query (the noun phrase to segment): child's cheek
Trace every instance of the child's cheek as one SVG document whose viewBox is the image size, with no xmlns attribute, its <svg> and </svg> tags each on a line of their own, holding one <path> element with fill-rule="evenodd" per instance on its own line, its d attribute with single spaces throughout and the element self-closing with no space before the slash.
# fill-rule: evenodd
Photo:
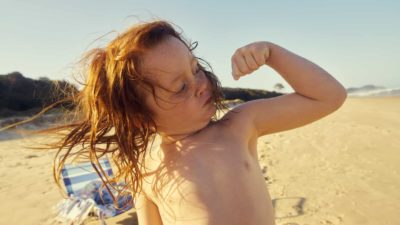
<svg viewBox="0 0 400 225">
<path fill-rule="evenodd" d="M 193 113 L 197 113 L 199 104 L 191 98 L 188 98 L 184 103 L 183 105 L 182 103 L 182 109 L 181 107 L 182 113 L 183 113 L 189 116 L 193 116 Z"/>
</svg>

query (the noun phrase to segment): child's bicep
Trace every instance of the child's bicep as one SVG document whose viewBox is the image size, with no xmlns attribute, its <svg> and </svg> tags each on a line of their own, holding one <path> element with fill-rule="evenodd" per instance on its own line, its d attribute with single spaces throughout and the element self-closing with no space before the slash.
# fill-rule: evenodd
<svg viewBox="0 0 400 225">
<path fill-rule="evenodd" d="M 248 102 L 236 108 L 238 113 L 232 115 L 239 121 L 242 127 L 249 127 L 249 133 L 255 133 L 258 137 L 264 135 L 297 128 L 315 121 L 337 110 L 343 102 L 333 103 L 321 102 L 304 96 L 297 93 L 291 93 L 277 97 L 265 99 L 260 99 Z"/>
</svg>

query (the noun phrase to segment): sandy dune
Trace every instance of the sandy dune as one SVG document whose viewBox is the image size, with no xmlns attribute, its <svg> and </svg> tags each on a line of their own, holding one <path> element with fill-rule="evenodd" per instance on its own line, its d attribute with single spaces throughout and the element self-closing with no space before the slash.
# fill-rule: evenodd
<svg viewBox="0 0 400 225">
<path fill-rule="evenodd" d="M 339 110 L 325 118 L 303 127 L 262 137 L 258 145 L 260 166 L 264 173 L 276 210 L 276 221 L 278 225 L 346 224 L 351 225 L 400 225 L 400 163 L 400 97 L 372 98 L 349 98 Z M 25 148 L 35 142 L 43 142 L 46 137 L 0 141 L 0 224 L 51 224 L 52 214 L 51 208 L 62 198 L 53 181 L 51 171 L 52 157 L 53 153 L 30 150 Z M 106 224 L 137 224 L 135 210 L 133 209 L 128 212 L 108 220 Z M 99 224 L 95 220 L 89 224 Z"/>
</svg>

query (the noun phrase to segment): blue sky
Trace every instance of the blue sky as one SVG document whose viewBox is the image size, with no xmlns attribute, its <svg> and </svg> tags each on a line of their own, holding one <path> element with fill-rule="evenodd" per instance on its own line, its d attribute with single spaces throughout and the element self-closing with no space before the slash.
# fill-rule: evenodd
<svg viewBox="0 0 400 225">
<path fill-rule="evenodd" d="M 389 87 L 400 87 L 400 1 L 390 0 L 373 1 L 369 0 L 357 1 L 290 1 L 286 0 L 276 1 L 179 1 L 175 0 L 163 1 L 116 1 L 88 0 L 82 1 L 72 0 L 68 1 L 40 0 L 35 1 L 21 0 L 0 0 L 0 61 L 0 74 L 18 71 L 31 78 L 46 76 L 52 79 L 71 79 L 75 64 L 84 52 L 94 47 L 102 46 L 112 39 L 118 31 L 122 31 L 139 20 L 146 20 L 152 18 L 160 18 L 173 22 L 181 28 L 188 39 L 200 42 L 195 53 L 209 62 L 224 86 L 266 89 L 272 89 L 276 83 L 282 83 L 288 92 L 292 90 L 282 77 L 272 69 L 265 66 L 252 74 L 237 81 L 232 80 L 230 59 L 235 49 L 254 41 L 270 41 L 310 60 L 324 68 L 346 87 L 354 87 L 370 84 Z M 99 40 L 94 40 L 110 32 L 112 32 Z"/>
</svg>

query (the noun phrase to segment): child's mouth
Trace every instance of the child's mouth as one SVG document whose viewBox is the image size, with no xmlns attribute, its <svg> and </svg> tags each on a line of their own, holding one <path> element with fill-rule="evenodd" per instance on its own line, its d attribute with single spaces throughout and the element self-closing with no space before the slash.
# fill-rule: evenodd
<svg viewBox="0 0 400 225">
<path fill-rule="evenodd" d="M 205 102 L 203 105 L 203 106 L 207 105 L 211 102 L 212 98 L 212 96 L 210 96 Z"/>
</svg>

